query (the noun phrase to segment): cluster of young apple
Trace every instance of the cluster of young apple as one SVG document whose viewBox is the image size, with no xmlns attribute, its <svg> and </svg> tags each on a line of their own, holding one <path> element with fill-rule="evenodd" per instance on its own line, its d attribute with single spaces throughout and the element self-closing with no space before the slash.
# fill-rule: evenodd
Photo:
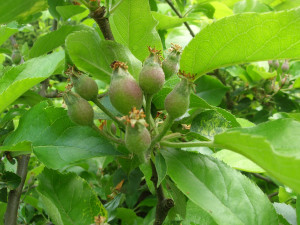
<svg viewBox="0 0 300 225">
<path fill-rule="evenodd" d="M 160 52 L 154 48 L 148 47 L 150 54 L 145 61 L 139 76 L 139 81 L 135 80 L 128 70 L 128 66 L 122 62 L 116 61 L 111 64 L 113 70 L 108 94 L 112 105 L 124 116 L 120 119 L 126 127 L 125 132 L 125 145 L 129 151 L 137 155 L 142 156 L 150 147 L 152 139 L 148 129 L 148 125 L 145 119 L 146 116 L 142 109 L 144 97 L 148 96 L 152 96 L 161 90 L 165 82 L 165 80 L 178 73 L 180 56 L 181 52 L 181 47 L 177 45 L 172 45 L 168 55 L 162 62 Z M 69 90 L 65 92 L 63 96 L 68 108 L 68 115 L 72 121 L 80 125 L 94 126 L 94 112 L 92 107 L 87 101 L 97 101 L 98 89 L 96 82 L 91 78 L 85 75 L 72 75 L 73 85 L 76 93 Z M 169 117 L 173 120 L 183 115 L 187 110 L 189 106 L 189 99 L 191 87 L 190 77 L 185 77 L 182 72 L 181 80 L 173 90 L 166 97 L 164 104 Z"/>
</svg>

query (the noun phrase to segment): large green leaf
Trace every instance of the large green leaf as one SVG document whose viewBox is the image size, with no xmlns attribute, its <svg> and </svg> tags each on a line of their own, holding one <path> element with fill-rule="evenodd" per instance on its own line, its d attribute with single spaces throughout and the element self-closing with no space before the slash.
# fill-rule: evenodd
<svg viewBox="0 0 300 225">
<path fill-rule="evenodd" d="M 26 141 L 22 142 L 20 142 L 16 144 L 8 146 L 0 146 L 0 151 L 4 152 L 5 151 L 10 151 L 12 156 L 16 156 L 22 154 L 30 154 L 32 151 L 32 144 L 30 142 Z"/>
<path fill-rule="evenodd" d="M 122 45 L 112 41 L 101 40 L 99 36 L 96 32 L 90 31 L 80 31 L 69 35 L 66 40 L 66 46 L 72 60 L 81 70 L 88 72 L 96 78 L 109 83 L 112 70 L 110 67 L 111 63 L 116 60 L 121 61 L 127 63 L 129 72 L 136 78 L 138 77 L 142 65 L 140 61 L 132 54 L 128 48 Z"/>
<path fill-rule="evenodd" d="M 185 22 L 194 20 L 194 18 L 184 17 L 185 18 L 180 18 L 177 16 L 169 16 L 156 12 L 152 11 L 151 13 L 154 18 L 159 22 L 156 28 L 158 29 L 156 30 L 164 30 L 176 27 L 181 25 Z"/>
<path fill-rule="evenodd" d="M 151 14 L 148 0 L 124 0 L 109 18 L 112 31 L 116 41 L 128 47 L 131 51 L 139 60 L 144 61 L 149 54 L 147 46 L 155 47 L 158 49 L 162 49 L 162 46 L 160 38 L 155 28 L 157 24 L 157 22 Z"/>
<path fill-rule="evenodd" d="M 168 212 L 169 218 L 175 218 L 177 213 L 180 217 L 184 218 L 186 217 L 187 207 L 187 199 L 185 196 L 172 181 L 169 180 L 171 179 L 166 179 L 167 194 L 171 197 L 174 201 L 175 206 Z"/>
<path fill-rule="evenodd" d="M 200 97 L 210 104 L 216 106 L 220 104 L 225 94 L 230 88 L 223 85 L 219 80 L 214 78 L 210 76 L 204 75 L 195 82 L 196 88 L 196 95 Z"/>
<path fill-rule="evenodd" d="M 297 219 L 296 210 L 290 205 L 288 205 L 284 203 L 280 203 L 274 202 L 273 204 L 275 209 L 277 213 L 278 214 L 283 217 L 287 224 L 293 225 L 297 225 Z"/>
<path fill-rule="evenodd" d="M 234 13 L 252 12 L 267 12 L 271 11 L 270 7 L 269 7 L 265 4 L 264 4 L 257 0 L 243 0 L 239 2 L 238 2 L 235 4 L 233 9 Z"/>
<path fill-rule="evenodd" d="M 3 217 L 5 216 L 6 208 L 7 204 L 2 202 L 0 202 L 0 218 L 5 218 Z M 4 220 L 2 219 L 0 221 L 0 225 L 4 225 Z"/>
<path fill-rule="evenodd" d="M 208 139 L 213 139 L 214 135 L 218 134 L 216 133 L 221 133 L 228 129 L 231 125 L 230 121 L 229 121 L 223 117 L 223 115 L 219 113 L 214 110 L 208 110 L 203 112 L 202 112 L 193 119 L 190 130 L 192 132 L 197 133 L 204 137 Z"/>
<path fill-rule="evenodd" d="M 61 168 L 71 163 L 88 158 L 95 157 L 118 154 L 113 146 L 105 139 L 99 136 L 98 133 L 89 127 L 75 125 L 75 124 L 71 122 L 66 112 L 63 108 L 48 107 L 47 102 L 43 102 L 35 106 L 22 117 L 16 131 L 6 138 L 4 142 L 4 146 L 11 146 L 21 142 L 27 141 L 32 142 L 33 150 L 38 159 L 48 167 L 56 169 Z"/>
<path fill-rule="evenodd" d="M 180 190 L 192 201 L 208 213 L 214 220 L 217 224 L 224 225 L 239 225 L 243 224 L 252 225 L 278 224 L 276 213 L 271 203 L 261 190 L 247 178 L 235 170 L 215 158 L 196 153 L 186 152 L 179 150 L 170 149 L 162 152 L 166 160 L 168 168 L 168 174 L 177 185 Z"/>
<path fill-rule="evenodd" d="M 296 209 L 297 219 L 297 223 L 300 224 L 300 203 L 299 198 L 300 200 L 300 195 L 297 195 Z"/>
<path fill-rule="evenodd" d="M 300 5 L 300 0 L 287 0 L 283 1 L 279 1 L 281 2 L 276 1 L 276 3 L 280 3 L 274 7 L 276 8 L 274 9 L 279 10 L 285 10 L 299 7 Z"/>
<path fill-rule="evenodd" d="M 84 12 L 87 9 L 77 5 L 67 5 L 65 6 L 57 6 L 56 9 L 57 11 L 61 16 L 64 20 L 66 20 L 77 14 Z"/>
<path fill-rule="evenodd" d="M 37 189 L 43 204 L 45 210 L 52 220 L 57 225 L 73 225 L 92 224 L 94 221 L 94 217 L 99 216 L 103 216 L 107 218 L 107 213 L 96 194 L 87 182 L 74 173 L 63 174 L 51 169 L 45 168 L 38 178 L 39 182 Z"/>
<path fill-rule="evenodd" d="M 217 225 L 217 224 L 212 218 L 209 213 L 205 211 L 197 205 L 191 201 L 190 200 L 187 202 L 186 211 L 186 218 L 182 223 L 182 225 L 202 224 L 209 225 Z"/>
<path fill-rule="evenodd" d="M 18 66 L 14 67 L 5 73 L 0 79 L 0 113 L 8 106 L 24 93 L 32 87 L 52 75 L 62 62 L 63 64 L 64 56 L 64 51 L 59 52 L 55 53 L 41 57 L 32 59 Z"/>
<path fill-rule="evenodd" d="M 6 187 L 12 190 L 16 189 L 20 184 L 21 180 L 21 179 L 18 175 L 14 173 L 9 171 L 5 171 L 0 177 L 0 189 Z"/>
<path fill-rule="evenodd" d="M 0 28 L 0 46 L 12 35 L 18 32 L 18 29 L 14 28 L 7 27 L 6 25 L 1 25 Z"/>
<path fill-rule="evenodd" d="M 180 64 L 181 70 L 192 73 L 196 73 L 199 76 L 207 72 L 220 67 L 234 64 L 272 59 L 277 59 L 294 58 L 299 57 L 300 51 L 300 32 L 294 32 L 300 29 L 300 8 L 294 10 L 279 12 L 273 12 L 260 14 L 258 13 L 251 13 L 239 14 L 224 18 L 202 29 L 183 51 Z"/>
<path fill-rule="evenodd" d="M 214 138 L 214 143 L 221 147 L 235 151 L 245 156 L 250 159 L 265 170 L 272 176 L 291 188 L 300 194 L 300 175 L 298 171 L 300 171 L 300 141 L 299 137 L 300 129 L 300 123 L 290 119 L 282 119 L 264 123 L 263 123 L 254 127 L 246 128 L 236 128 L 217 135 Z"/>
<path fill-rule="evenodd" d="M 167 168 L 165 160 L 161 154 L 156 154 L 155 159 L 155 165 L 157 172 L 158 179 L 157 183 L 157 187 L 159 186 L 164 179 L 166 175 L 167 171 Z"/>
<path fill-rule="evenodd" d="M 4 0 L 0 0 L 0 24 L 7 23 L 14 20 L 25 18 L 33 14 L 41 11 L 46 9 L 47 7 L 47 1 L 45 0 L 16 0 L 10 1 Z"/>
<path fill-rule="evenodd" d="M 116 217 L 118 218 L 122 221 L 122 225 L 136 225 L 144 223 L 142 218 L 137 216 L 135 212 L 131 209 L 125 208 L 117 208 Z"/>
<path fill-rule="evenodd" d="M 75 26 L 69 25 L 65 25 L 63 26 L 57 30 L 44 35 L 38 38 L 35 42 L 28 55 L 32 58 L 45 54 L 58 47 L 64 44 L 66 37 L 71 33 L 76 31 L 85 30 L 93 30 L 90 27 L 82 25 L 73 25 Z"/>
<path fill-rule="evenodd" d="M 217 152 L 212 155 L 220 160 L 221 160 L 233 168 L 243 171 L 255 173 L 264 173 L 265 171 L 260 167 L 250 160 L 244 156 L 238 153 L 228 150 L 222 150 Z"/>
</svg>

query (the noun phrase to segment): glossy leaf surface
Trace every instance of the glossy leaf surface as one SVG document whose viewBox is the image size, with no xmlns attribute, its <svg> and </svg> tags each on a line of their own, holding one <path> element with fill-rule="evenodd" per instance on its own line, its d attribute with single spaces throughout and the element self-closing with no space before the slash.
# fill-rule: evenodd
<svg viewBox="0 0 300 225">
<path fill-rule="evenodd" d="M 71 33 L 76 31 L 85 30 L 92 30 L 92 29 L 86 26 L 82 25 L 73 25 L 75 26 L 69 25 L 65 25 L 63 26 L 57 30 L 44 35 L 38 38 L 31 49 L 29 54 L 31 58 L 37 57 L 41 55 L 45 54 L 64 44 L 65 42 L 66 37 Z"/>
<path fill-rule="evenodd" d="M 256 13 L 251 13 L 239 14 L 221 19 L 209 25 L 199 32 L 183 51 L 180 64 L 181 70 L 188 72 L 197 74 L 199 76 L 214 69 L 224 66 L 234 64 L 273 59 L 277 59 L 294 58 L 299 57 L 300 51 L 300 32 L 294 32 L 300 28 L 300 9 L 295 9 L 290 11 L 274 12 L 260 14 Z"/>
<path fill-rule="evenodd" d="M 19 124 L 18 129 L 7 138 L 4 143 L 4 146 L 9 146 L 17 144 L 17 143 L 27 141 L 32 143 L 34 153 L 40 161 L 44 163 L 47 167 L 56 169 L 61 168 L 71 163 L 88 158 L 110 155 L 116 155 L 118 154 L 113 146 L 105 139 L 99 136 L 98 133 L 89 127 L 81 126 L 76 125 L 70 121 L 66 111 L 62 108 L 49 107 L 45 101 L 35 106 L 22 117 Z"/>
<path fill-rule="evenodd" d="M 162 49 L 162 46 L 160 38 L 155 28 L 157 24 L 157 22 L 151 14 L 148 0 L 123 0 L 118 7 L 109 18 L 112 31 L 116 41 L 128 47 L 130 50 L 139 60 L 144 61 L 149 54 L 147 46 L 155 47 L 157 49 Z"/>
<path fill-rule="evenodd" d="M 97 196 L 97 195 L 92 189 L 87 182 L 74 173 L 63 174 L 51 169 L 45 168 L 38 178 L 39 184 L 37 189 L 43 204 L 44 208 L 54 223 L 58 225 L 92 224 L 96 215 L 107 217 L 107 213 Z"/>
<path fill-rule="evenodd" d="M 24 93 L 32 87 L 52 75 L 59 66 L 63 61 L 64 57 L 64 51 L 55 53 L 37 58 L 32 59 L 18 66 L 14 67 L 5 73 L 0 79 L 0 99 L 1 97 L 0 106 L 0 112 L 2 111 Z"/>
<path fill-rule="evenodd" d="M 0 0 L 0 24 L 7 23 L 14 20 L 19 19 L 25 18 L 33 14 L 41 11 L 47 8 L 47 1 L 45 0 L 13 0 L 15 1 Z"/>
<path fill-rule="evenodd" d="M 276 213 L 271 203 L 261 190 L 247 178 L 235 170 L 218 160 L 214 158 L 196 153 L 185 152 L 183 151 L 170 149 L 163 152 L 168 168 L 168 174 L 177 185 L 180 190 L 192 201 L 208 213 L 216 223 L 221 225 L 226 224 L 237 225 L 244 224 L 251 225 L 278 224 Z"/>
<path fill-rule="evenodd" d="M 265 170 L 272 176 L 291 188 L 300 193 L 300 175 L 298 172 L 300 169 L 300 141 L 299 137 L 300 129 L 300 123 L 290 119 L 280 119 L 278 120 L 272 121 L 260 124 L 254 127 L 246 128 L 236 128 L 217 135 L 214 138 L 214 142 L 224 148 L 235 151 L 245 156 L 250 159 Z"/>
<path fill-rule="evenodd" d="M 136 78 L 138 77 L 142 65 L 140 61 L 130 52 L 128 48 L 122 45 L 112 41 L 101 40 L 99 36 L 96 32 L 92 31 L 79 31 L 81 32 L 76 32 L 68 36 L 66 40 L 66 46 L 72 60 L 76 65 L 80 69 L 89 73 L 96 78 L 105 82 L 109 83 L 112 70 L 110 67 L 111 63 L 116 60 L 127 63 L 129 72 Z"/>
</svg>

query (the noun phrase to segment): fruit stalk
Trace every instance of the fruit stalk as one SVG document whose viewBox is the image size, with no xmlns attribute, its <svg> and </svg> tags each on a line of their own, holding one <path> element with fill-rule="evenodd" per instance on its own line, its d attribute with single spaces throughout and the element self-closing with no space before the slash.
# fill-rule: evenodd
<svg viewBox="0 0 300 225">
<path fill-rule="evenodd" d="M 118 124 L 119 127 L 124 128 L 125 128 L 125 127 L 124 123 L 123 123 L 116 118 L 111 112 L 104 107 L 98 99 L 94 99 L 93 101 L 95 105 L 96 105 L 108 116 L 114 121 Z"/>
<path fill-rule="evenodd" d="M 199 142 L 201 141 L 193 142 L 175 142 L 164 141 L 160 142 L 161 146 L 171 147 L 176 148 L 193 147 L 220 147 L 218 146 L 212 142 Z"/>
<path fill-rule="evenodd" d="M 120 144 L 124 145 L 124 141 L 108 134 L 105 132 L 101 130 L 94 124 L 93 123 L 92 127 L 94 130 L 98 132 L 100 136 L 104 137 L 112 141 L 113 142 L 117 143 L 115 144 Z"/>
<path fill-rule="evenodd" d="M 153 148 L 154 145 L 160 141 L 171 127 L 173 123 L 174 119 L 170 116 L 167 116 L 166 120 L 164 122 L 163 127 L 160 133 L 156 136 L 155 137 L 152 141 L 149 149 Z"/>
<path fill-rule="evenodd" d="M 151 125 L 152 127 L 151 120 L 151 104 L 153 96 L 154 95 L 145 95 L 146 103 L 145 111 L 146 117 L 146 121 L 149 125 L 149 130 L 151 130 Z"/>
</svg>

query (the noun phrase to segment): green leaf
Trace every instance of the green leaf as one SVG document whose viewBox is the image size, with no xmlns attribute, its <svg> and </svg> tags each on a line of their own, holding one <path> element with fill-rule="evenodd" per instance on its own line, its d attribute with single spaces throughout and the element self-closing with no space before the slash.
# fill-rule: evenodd
<svg viewBox="0 0 300 225">
<path fill-rule="evenodd" d="M 144 61 L 149 54 L 147 46 L 155 47 L 157 49 L 162 49 L 162 46 L 160 38 L 155 28 L 157 24 L 157 22 L 151 14 L 148 0 L 123 0 L 118 7 L 109 18 L 110 23 L 113 34 L 116 41 L 128 47 L 131 51 L 139 60 Z"/>
<path fill-rule="evenodd" d="M 300 141 L 299 137 L 300 129 L 300 123 L 290 119 L 281 119 L 260 124 L 254 127 L 244 128 L 235 128 L 227 131 L 214 137 L 214 142 L 221 147 L 232 150 L 245 156 L 261 167 L 279 181 L 290 187 L 296 192 L 300 193 L 300 174 L 296 171 L 300 171 Z"/>
<path fill-rule="evenodd" d="M 240 126 L 239 122 L 238 122 L 236 117 L 228 111 L 222 108 L 216 107 L 213 108 L 213 109 L 220 114 L 228 121 L 230 122 L 230 126 L 233 127 L 240 127 Z"/>
<path fill-rule="evenodd" d="M 244 128 L 245 127 L 251 127 L 255 126 L 255 124 L 246 119 L 242 118 L 238 118 L 236 119 L 237 121 L 240 125 L 240 126 Z"/>
<path fill-rule="evenodd" d="M 68 4 L 64 1 L 58 0 L 47 0 L 48 2 L 49 7 L 48 10 L 53 17 L 58 20 L 60 20 L 60 14 L 57 12 L 56 7 L 59 6 L 63 6 Z"/>
<path fill-rule="evenodd" d="M 11 55 L 12 53 L 13 52 L 9 49 L 5 48 L 0 48 L 0 53 L 3 53 L 7 55 Z M 4 36 L 0 36 L 0 39 L 3 40 L 2 37 Z M 1 31 L 1 27 L 0 29 Z"/>
<path fill-rule="evenodd" d="M 278 224 L 276 213 L 271 203 L 261 190 L 247 178 L 235 170 L 215 158 L 195 153 L 186 152 L 172 149 L 162 151 L 168 165 L 168 174 L 177 185 L 180 190 L 192 201 L 208 213 L 214 220 L 218 224 L 223 225 L 227 224 L 234 225 L 238 225 L 243 224 L 252 225 Z"/>
<path fill-rule="evenodd" d="M 210 76 L 204 75 L 197 80 L 195 81 L 196 89 L 196 95 L 200 97 L 205 100 L 208 104 L 216 106 L 220 104 L 225 94 L 230 88 L 223 85 L 219 80 L 214 78 Z"/>
<path fill-rule="evenodd" d="M 167 172 L 167 168 L 165 160 L 161 154 L 156 154 L 155 159 L 155 165 L 157 172 L 158 177 L 157 186 L 158 187 L 162 181 L 163 181 L 165 177 Z"/>
<path fill-rule="evenodd" d="M 177 16 L 168 16 L 157 12 L 153 12 L 153 10 L 151 13 L 154 18 L 159 22 L 156 28 L 158 30 L 164 30 L 172 28 L 179 26 L 181 26 L 184 22 L 189 21 L 195 20 L 193 18 L 183 17 L 185 18 L 180 18 Z"/>
<path fill-rule="evenodd" d="M 0 207 L 2 205 L 2 201 L 4 203 L 7 203 L 8 197 L 8 191 L 6 187 L 2 188 L 0 190 Z M 2 214 L 1 207 L 0 208 L 0 218 L 5 218 L 3 217 L 5 216 L 1 217 Z M 0 225 L 3 224 L 3 222 L 2 224 L 0 220 Z"/>
<path fill-rule="evenodd" d="M 242 66 L 234 65 L 236 66 L 230 66 L 225 69 L 230 75 L 234 77 L 238 77 L 244 81 L 246 82 L 250 82 L 252 81 L 251 79 L 244 68 L 240 67 Z"/>
<path fill-rule="evenodd" d="M 6 25 L 1 25 L 0 28 L 0 46 L 12 35 L 18 32 L 18 29 L 14 28 L 11 28 Z"/>
<path fill-rule="evenodd" d="M 214 16 L 215 19 L 221 19 L 219 18 L 227 17 L 233 15 L 233 13 L 232 9 L 227 6 L 227 5 L 222 2 L 213 1 L 212 3 L 211 1 L 211 4 L 214 8 L 215 9 Z"/>
<path fill-rule="evenodd" d="M 205 211 L 197 205 L 193 203 L 193 202 L 189 200 L 187 203 L 186 210 L 186 218 L 182 223 L 182 225 L 202 224 L 211 225 L 217 225 L 217 224 L 213 219 L 208 212 Z"/>
<path fill-rule="evenodd" d="M 251 79 L 251 81 L 256 83 L 262 80 L 263 79 L 267 79 L 272 78 L 277 76 L 277 71 L 275 71 L 271 73 L 267 72 L 265 69 L 256 65 L 251 64 L 246 67 L 246 70 L 248 74 Z"/>
<path fill-rule="evenodd" d="M 2 128 L 4 127 L 17 116 L 19 116 L 23 115 L 26 111 L 25 109 L 19 108 L 13 108 L 9 110 L 8 110 L 2 118 L 1 117 L 0 123 L 0 127 Z"/>
<path fill-rule="evenodd" d="M 131 53 L 128 48 L 122 45 L 112 41 L 101 40 L 99 36 L 96 32 L 88 31 L 80 31 L 69 35 L 66 40 L 66 46 L 72 60 L 76 65 L 80 69 L 89 73 L 96 78 L 103 81 L 109 83 L 112 70 L 110 67 L 111 63 L 116 60 L 121 61 L 127 63 L 129 72 L 137 79 L 142 66 L 141 62 L 133 55 Z"/>
<path fill-rule="evenodd" d="M 140 217 L 138 217 L 132 209 L 124 208 L 118 208 L 117 211 L 117 218 L 121 219 L 122 223 L 122 225 L 139 225 L 143 223 L 143 219 Z"/>
<path fill-rule="evenodd" d="M 297 195 L 296 207 L 297 219 L 297 223 L 300 224 L 300 195 Z"/>
<path fill-rule="evenodd" d="M 45 0 L 16 0 L 12 1 L 0 0 L 0 6 L 1 4 L 0 13 L 0 24 L 7 23 L 14 20 L 25 18 L 31 15 L 46 9 L 47 7 L 47 1 Z"/>
<path fill-rule="evenodd" d="M 289 75 L 290 73 L 293 77 L 297 78 L 295 77 L 300 77 L 300 61 L 294 61 L 290 63 L 290 67 L 288 73 Z"/>
<path fill-rule="evenodd" d="M 35 42 L 28 55 L 32 58 L 40 56 L 47 53 L 64 44 L 66 37 L 71 33 L 76 31 L 85 30 L 92 30 L 92 28 L 82 25 L 73 25 L 75 26 L 69 25 L 65 25 L 63 26 L 57 30 L 44 35 L 38 38 Z"/>
<path fill-rule="evenodd" d="M 192 132 L 197 133 L 204 137 L 208 139 L 213 139 L 214 135 L 224 132 L 227 128 L 231 127 L 230 122 L 225 119 L 221 114 L 213 110 L 208 110 L 203 112 L 202 112 L 193 119 L 190 130 Z"/>
<path fill-rule="evenodd" d="M 300 88 L 300 77 L 298 77 L 295 81 L 293 85 L 293 88 Z"/>
<path fill-rule="evenodd" d="M 212 156 L 217 158 L 220 160 L 221 160 L 231 167 L 242 171 L 256 173 L 264 173 L 265 171 L 260 167 L 250 160 L 244 156 L 237 153 L 233 152 L 229 150 L 222 150 L 213 154 Z"/>
<path fill-rule="evenodd" d="M 279 11 L 280 10 L 285 10 L 299 7 L 300 3 L 300 0 L 284 0 L 286 1 L 281 1 L 280 4 L 279 4 L 274 8 Z"/>
<path fill-rule="evenodd" d="M 1 112 L 12 103 L 19 97 L 28 90 L 35 85 L 39 83 L 47 78 L 53 74 L 57 67 L 63 62 L 64 56 L 64 51 L 59 52 L 55 53 L 41 57 L 32 59 L 18 66 L 14 67 L 5 73 L 0 79 L 0 99 L 1 97 L 0 106 L 0 112 Z"/>
<path fill-rule="evenodd" d="M 297 225 L 297 221 L 296 210 L 290 205 L 288 205 L 284 203 L 280 203 L 274 202 L 276 203 L 273 203 L 275 209 L 277 213 L 278 214 L 282 216 L 288 223 L 289 224 L 293 225 Z"/>
<path fill-rule="evenodd" d="M 85 11 L 87 9 L 77 5 L 67 5 L 65 6 L 57 6 L 56 9 L 59 14 L 60 14 L 63 20 L 66 20 L 70 18 L 75 15 L 79 14 Z"/>
<path fill-rule="evenodd" d="M 31 90 L 29 90 L 23 94 L 15 101 L 11 104 L 23 104 L 31 106 L 33 106 L 41 102 L 41 101 L 45 101 L 48 100 L 47 98 L 40 95 L 36 92 Z"/>
<path fill-rule="evenodd" d="M 299 57 L 300 51 L 300 32 L 294 32 L 299 29 L 300 23 L 300 8 L 298 9 L 281 12 L 273 12 L 260 14 L 254 13 L 239 14 L 221 19 L 213 23 L 202 29 L 183 51 L 180 64 L 181 69 L 186 72 L 195 73 L 199 76 L 214 69 L 224 66 L 234 64 L 273 59 L 282 59 Z"/>
<path fill-rule="evenodd" d="M 3 218 L 4 218 L 6 210 L 6 208 L 7 204 L 5 203 L 1 203 L 0 201 L 0 218 Z M 4 225 L 4 220 L 2 219 L 0 221 L 0 225 Z"/>
<path fill-rule="evenodd" d="M 153 182 L 151 180 L 152 175 L 152 171 L 151 167 L 150 162 L 146 162 L 148 163 L 144 163 L 140 165 L 139 166 L 140 169 L 144 175 L 146 182 L 147 185 L 151 193 L 155 193 L 155 188 Z"/>
<path fill-rule="evenodd" d="M 14 156 L 19 153 L 20 154 L 24 154 L 33 152 L 32 151 L 32 147 L 31 142 L 25 141 L 24 142 L 20 142 L 14 145 L 8 146 L 0 146 L 0 151 L 8 151 L 13 152 L 12 155 Z"/>
<path fill-rule="evenodd" d="M 45 210 L 52 220 L 57 225 L 92 224 L 95 216 L 103 216 L 107 218 L 107 213 L 96 194 L 86 181 L 81 178 L 74 173 L 61 174 L 57 171 L 45 168 L 38 178 L 39 184 L 37 188 Z"/>
<path fill-rule="evenodd" d="M 238 2 L 235 4 L 233 9 L 234 13 L 252 12 L 257 12 L 261 13 L 263 12 L 267 12 L 272 11 L 269 9 L 271 8 L 266 5 L 262 3 L 257 0 L 243 0 L 239 2 Z"/>
<path fill-rule="evenodd" d="M 7 171 L 1 176 L 0 177 L 0 189 L 6 187 L 12 190 L 16 189 L 19 185 L 21 181 L 21 178 L 16 174 L 12 172 L 8 171 Z M 3 182 L 5 183 L 2 183 Z"/>
<path fill-rule="evenodd" d="M 211 4 L 207 3 L 202 3 L 204 4 L 198 4 L 193 6 L 192 13 L 202 13 L 206 16 L 211 19 L 213 19 L 214 13 L 215 13 L 215 9 Z"/>
<path fill-rule="evenodd" d="M 111 144 L 90 127 L 80 126 L 76 125 L 70 121 L 66 111 L 62 108 L 49 107 L 45 101 L 31 108 L 21 119 L 17 130 L 5 139 L 4 146 L 12 146 L 21 142 L 28 141 L 32 143 L 33 151 L 40 161 L 44 163 L 48 167 L 56 169 L 61 168 L 69 164 L 77 161 L 94 157 L 113 155 L 119 155 Z"/>
<path fill-rule="evenodd" d="M 174 183 L 169 180 L 171 179 L 166 179 L 166 184 L 168 188 L 168 192 L 171 196 L 174 201 L 175 205 L 170 211 L 168 215 L 171 216 L 169 215 L 175 214 L 174 217 L 178 214 L 183 218 L 187 217 L 186 216 L 186 212 L 187 200 L 185 196 L 177 187 Z"/>
</svg>

